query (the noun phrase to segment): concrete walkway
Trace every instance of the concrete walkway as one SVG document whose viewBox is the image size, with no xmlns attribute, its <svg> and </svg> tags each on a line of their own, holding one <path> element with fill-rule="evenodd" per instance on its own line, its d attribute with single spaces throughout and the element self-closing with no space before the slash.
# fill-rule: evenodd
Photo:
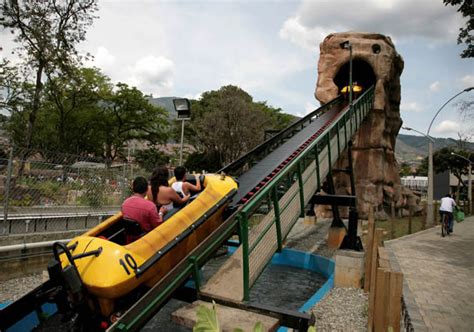
<svg viewBox="0 0 474 332">
<path fill-rule="evenodd" d="M 395 269 L 399 268 L 404 275 L 404 288 L 403 293 L 406 305 L 416 331 L 474 331 L 474 217 L 468 217 L 461 223 L 455 225 L 453 234 L 445 238 L 441 237 L 439 226 L 406 237 L 384 242 L 391 256 L 392 265 Z"/>
</svg>

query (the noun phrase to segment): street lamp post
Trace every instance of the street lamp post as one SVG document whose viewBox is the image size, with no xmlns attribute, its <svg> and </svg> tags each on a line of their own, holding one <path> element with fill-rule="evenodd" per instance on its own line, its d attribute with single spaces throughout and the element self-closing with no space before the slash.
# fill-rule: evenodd
<svg viewBox="0 0 474 332">
<path fill-rule="evenodd" d="M 180 150 L 179 165 L 182 166 L 183 164 L 183 153 L 184 131 L 184 121 L 192 119 L 191 118 L 190 113 L 191 109 L 191 106 L 189 100 L 185 98 L 175 98 L 177 99 L 173 99 L 174 106 L 177 113 L 177 118 L 182 121 L 181 132 Z"/>
<path fill-rule="evenodd" d="M 433 198 L 433 177 L 434 179 L 433 170 L 433 141 L 432 138 L 429 142 L 428 171 L 428 186 L 427 219 L 427 223 L 431 225 L 434 223 Z M 443 108 L 452 100 L 464 92 L 468 92 L 474 89 L 474 86 L 465 89 L 455 95 L 445 102 L 438 110 L 431 121 L 426 134 L 425 137 L 430 137 L 429 134 L 434 121 Z"/>
<path fill-rule="evenodd" d="M 352 106 L 353 92 L 352 71 L 353 73 L 352 66 L 352 46 L 351 42 L 347 40 L 347 41 L 342 42 L 340 45 L 342 48 L 350 50 L 349 51 L 349 105 Z"/>
<path fill-rule="evenodd" d="M 473 162 L 472 162 L 467 158 L 461 155 L 451 152 L 451 155 L 453 155 L 463 159 L 467 161 L 468 163 L 468 194 L 469 214 L 472 214 L 472 166 Z"/>
</svg>

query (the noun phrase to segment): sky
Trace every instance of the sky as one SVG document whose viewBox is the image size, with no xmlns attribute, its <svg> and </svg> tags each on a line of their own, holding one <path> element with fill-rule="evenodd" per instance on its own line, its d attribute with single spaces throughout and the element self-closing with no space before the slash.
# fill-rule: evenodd
<svg viewBox="0 0 474 332">
<path fill-rule="evenodd" d="M 440 107 L 450 98 L 467 87 L 474 86 L 474 58 L 462 59 L 459 55 L 464 47 L 456 43 L 459 28 L 466 22 L 453 6 L 444 6 L 441 0 L 372 0 L 230 1 L 205 1 L 99 0 L 98 18 L 88 32 L 86 41 L 79 46 L 80 50 L 94 55 L 94 60 L 88 64 L 98 66 L 115 82 L 123 82 L 136 86 L 146 93 L 155 97 L 174 96 L 197 98 L 205 91 L 216 90 L 225 85 L 237 85 L 252 95 L 255 101 L 267 101 L 268 105 L 301 117 L 320 106 L 314 95 L 317 78 L 317 65 L 319 58 L 319 45 L 326 35 L 335 32 L 356 31 L 381 33 L 391 37 L 399 54 L 404 58 L 405 66 L 401 78 L 401 117 L 405 125 L 426 133 L 429 124 Z M 467 135 L 474 133 L 474 123 L 459 114 L 457 101 L 474 100 L 474 90 L 463 94 L 445 106 L 434 121 L 430 132 L 431 136 L 458 138 L 458 134 Z M 0 32 L 5 55 L 12 46 L 5 33 Z M 417 134 L 401 130 L 405 134 Z"/>
</svg>

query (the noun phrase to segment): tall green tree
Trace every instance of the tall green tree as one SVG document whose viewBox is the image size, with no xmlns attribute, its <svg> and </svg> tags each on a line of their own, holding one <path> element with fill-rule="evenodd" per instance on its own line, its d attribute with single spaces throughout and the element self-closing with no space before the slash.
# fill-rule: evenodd
<svg viewBox="0 0 474 332">
<path fill-rule="evenodd" d="M 402 178 L 404 176 L 408 176 L 412 175 L 411 167 L 410 164 L 406 163 L 407 162 L 402 162 L 400 165 L 400 169 L 399 174 Z"/>
<path fill-rule="evenodd" d="M 100 104 L 100 110 L 97 115 L 96 125 L 102 129 L 98 132 L 100 136 L 99 139 L 103 141 L 103 147 L 102 156 L 110 163 L 115 160 L 118 156 L 124 156 L 124 148 L 127 141 L 134 139 L 149 142 L 150 144 L 165 143 L 168 137 L 168 128 L 167 113 L 164 109 L 154 106 L 149 103 L 149 96 L 144 95 L 141 91 L 134 87 L 129 87 L 127 84 L 121 83 L 116 84 L 116 90 L 111 97 Z"/>
<path fill-rule="evenodd" d="M 168 126 L 165 110 L 150 104 L 147 96 L 137 89 L 119 82 L 115 87 L 110 83 L 110 79 L 95 68 L 73 68 L 73 74 L 67 77 L 54 77 L 46 82 L 44 88 L 44 99 L 37 115 L 37 126 L 36 133 L 32 140 L 31 147 L 39 150 L 60 152 L 79 155 L 90 155 L 105 158 L 108 164 L 112 163 L 118 157 L 125 157 L 125 148 L 128 141 L 134 138 L 154 144 L 163 142 L 167 139 Z M 14 112 L 8 122 L 7 127 L 14 143 L 22 146 L 27 123 L 26 112 Z"/>
<path fill-rule="evenodd" d="M 18 67 L 14 66 L 8 59 L 1 59 L 0 64 L 0 110 L 5 114 L 10 114 L 21 111 L 26 106 L 24 102 L 31 99 L 31 91 L 24 86 L 24 82 L 21 81 Z"/>
<path fill-rule="evenodd" d="M 85 39 L 86 31 L 95 17 L 94 13 L 97 9 L 96 0 L 46 0 L 42 1 L 14 0 L 4 0 L 0 6 L 2 17 L 0 24 L 3 28 L 11 30 L 14 36 L 14 40 L 18 46 L 16 53 L 20 60 L 20 76 L 23 81 L 22 85 L 31 87 L 30 99 L 25 102 L 21 110 L 27 120 L 24 134 L 25 138 L 23 143 L 25 148 L 31 148 L 38 114 L 44 100 L 44 81 L 60 75 L 68 75 L 71 67 L 77 66 L 81 59 L 76 49 L 76 45 Z"/>
<path fill-rule="evenodd" d="M 103 130 L 97 125 L 100 108 L 100 104 L 112 97 L 113 93 L 113 86 L 110 82 L 110 79 L 95 68 L 71 68 L 71 75 L 56 77 L 48 81 L 45 87 L 45 101 L 38 120 L 40 125 L 38 129 L 39 133 L 34 141 L 37 148 L 76 154 L 87 153 L 97 154 L 101 150 L 97 147 L 102 143 L 97 141 L 98 133 Z M 48 127 L 52 132 L 48 133 Z"/>
<path fill-rule="evenodd" d="M 135 159 L 138 164 L 148 172 L 152 172 L 158 165 L 163 165 L 169 163 L 170 159 L 167 155 L 157 149 L 153 148 L 148 148 L 150 149 L 140 150 L 136 151 L 135 155 Z"/>
<path fill-rule="evenodd" d="M 280 129 L 286 126 L 295 118 L 282 113 L 280 109 L 276 109 L 269 106 L 264 102 L 254 102 L 252 97 L 248 93 L 236 86 L 228 85 L 216 90 L 203 93 L 202 98 L 192 103 L 192 118 L 190 126 L 187 130 L 189 141 L 199 149 L 193 161 L 195 165 L 196 161 L 205 159 L 202 154 L 212 156 L 212 160 L 218 160 L 219 165 L 214 168 L 218 168 L 233 161 L 257 145 L 263 142 L 265 129 Z M 210 169 L 208 164 L 205 168 Z"/>
<path fill-rule="evenodd" d="M 448 5 L 455 6 L 459 6 L 457 11 L 461 13 L 463 17 L 467 19 L 466 26 L 459 29 L 459 33 L 457 43 L 460 44 L 464 43 L 466 45 L 466 49 L 464 49 L 460 55 L 463 58 L 467 58 L 474 57 L 474 36 L 471 34 L 474 29 L 474 6 L 472 0 L 442 0 L 446 7 Z"/>
<path fill-rule="evenodd" d="M 453 152 L 466 158 L 471 160 L 471 162 L 474 162 L 474 153 L 471 153 L 465 150 L 457 150 L 451 147 L 446 147 L 436 151 L 433 155 L 433 168 L 435 173 L 440 173 L 444 172 L 448 170 L 458 179 L 459 183 L 463 183 L 462 176 L 468 174 L 468 165 L 467 161 L 455 155 L 450 154 Z M 422 162 L 418 169 L 419 171 L 426 170 L 427 175 L 428 163 L 428 156 Z"/>
</svg>

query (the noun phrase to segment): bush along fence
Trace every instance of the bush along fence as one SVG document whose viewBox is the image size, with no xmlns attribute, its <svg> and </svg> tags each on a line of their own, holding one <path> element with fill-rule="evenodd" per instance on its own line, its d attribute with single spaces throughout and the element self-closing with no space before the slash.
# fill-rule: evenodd
<svg viewBox="0 0 474 332">
<path fill-rule="evenodd" d="M 62 231 L 72 229 L 82 229 L 91 227 L 119 210 L 121 202 L 130 195 L 130 180 L 139 175 L 149 176 L 132 163 L 108 163 L 103 160 L 86 156 L 64 154 L 44 151 L 10 148 L 0 155 L 0 234 L 15 234 L 50 231 Z"/>
</svg>

